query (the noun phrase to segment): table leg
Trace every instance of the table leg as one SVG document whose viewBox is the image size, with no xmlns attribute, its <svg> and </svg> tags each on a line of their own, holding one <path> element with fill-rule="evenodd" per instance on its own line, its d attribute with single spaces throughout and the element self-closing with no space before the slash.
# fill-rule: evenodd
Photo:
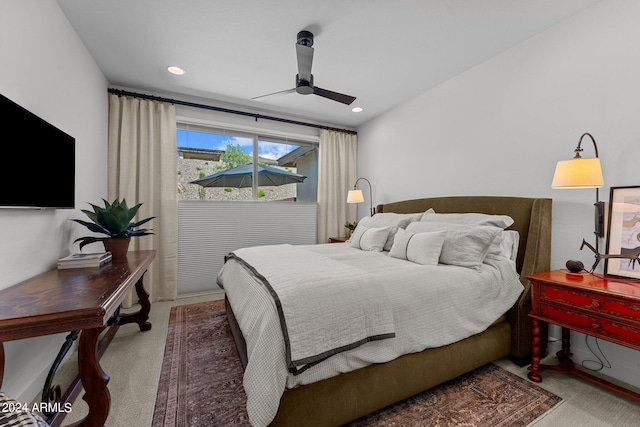
<svg viewBox="0 0 640 427">
<path fill-rule="evenodd" d="M 79 341 L 78 352 L 78 361 L 79 373 L 82 385 L 85 391 L 83 398 L 87 403 L 89 408 L 88 415 L 82 420 L 68 427 L 103 427 L 107 418 L 110 407 L 110 393 L 107 387 L 110 377 L 104 372 L 99 364 L 98 349 L 98 339 L 100 334 L 104 327 L 82 330 Z"/>
<path fill-rule="evenodd" d="M 540 333 L 540 327 L 539 322 L 536 318 L 532 318 L 532 363 L 528 368 L 529 372 L 528 375 L 529 379 L 535 382 L 541 382 L 542 380 L 541 374 L 540 355 L 541 346 Z"/>
<path fill-rule="evenodd" d="M 139 302 L 141 306 L 141 309 L 135 313 L 123 314 L 120 319 L 119 324 L 136 323 L 138 324 L 141 331 L 147 331 L 151 329 L 152 325 L 148 321 L 151 305 L 149 298 L 149 295 L 144 288 L 143 283 L 143 275 L 136 283 L 135 287 Z"/>
<path fill-rule="evenodd" d="M 557 356 L 560 363 L 560 367 L 564 370 L 569 370 L 574 368 L 574 364 L 571 359 L 572 354 L 570 350 L 570 330 L 567 328 L 562 328 L 562 349 L 556 353 Z"/>
</svg>

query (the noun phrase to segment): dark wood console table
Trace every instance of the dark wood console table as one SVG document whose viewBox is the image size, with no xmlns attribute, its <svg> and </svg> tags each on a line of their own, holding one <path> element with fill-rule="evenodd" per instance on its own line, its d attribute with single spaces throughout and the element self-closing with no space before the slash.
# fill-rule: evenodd
<svg viewBox="0 0 640 427">
<path fill-rule="evenodd" d="M 571 273 L 566 270 L 557 270 L 527 276 L 531 283 L 532 301 L 532 361 L 527 377 L 535 382 L 542 382 L 542 371 L 555 371 L 571 373 L 640 402 L 640 395 L 577 369 L 571 359 L 570 340 L 570 329 L 640 351 L 640 283 L 625 280 L 621 278 L 595 276 L 588 273 Z M 562 327 L 562 348 L 557 354 L 559 365 L 544 365 L 540 363 L 541 356 L 540 327 L 539 322 L 551 323 Z"/>
<path fill-rule="evenodd" d="M 72 331 L 81 330 L 78 348 L 78 360 L 79 374 L 61 398 L 61 402 L 73 402 L 83 387 L 85 391 L 83 398 L 90 409 L 86 418 L 72 425 L 87 427 L 103 427 L 108 415 L 110 406 L 110 395 L 107 385 L 110 378 L 100 367 L 99 360 L 120 326 L 127 323 L 137 323 L 142 332 L 151 329 L 148 317 L 150 310 L 149 294 L 143 288 L 143 277 L 156 255 L 155 250 L 129 251 L 126 260 L 115 260 L 101 267 L 56 270 L 51 270 L 8 288 L 0 290 L 0 386 L 4 369 L 4 355 L 3 342 Z M 120 306 L 128 291 L 135 287 L 141 308 L 138 312 L 120 315 Z M 53 426 L 60 426 L 66 413 L 58 412 L 47 421 Z M 108 325 L 110 329 L 100 338 L 101 333 Z"/>
</svg>

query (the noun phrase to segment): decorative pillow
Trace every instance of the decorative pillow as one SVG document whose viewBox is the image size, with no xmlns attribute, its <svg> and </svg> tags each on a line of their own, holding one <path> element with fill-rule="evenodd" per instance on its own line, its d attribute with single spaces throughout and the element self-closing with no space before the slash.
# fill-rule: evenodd
<svg viewBox="0 0 640 427">
<path fill-rule="evenodd" d="M 356 229 L 361 226 L 368 228 L 377 228 L 388 227 L 390 228 L 390 232 L 387 238 L 387 241 L 384 246 L 384 251 L 389 251 L 392 247 L 395 235 L 398 229 L 400 228 L 404 229 L 409 223 L 420 220 L 422 213 L 412 214 L 382 213 L 379 213 L 369 217 L 365 217 L 360 220 Z"/>
<path fill-rule="evenodd" d="M 478 270 L 483 262 L 491 245 L 502 230 L 500 227 L 486 226 L 453 224 L 421 221 L 412 223 L 408 225 L 406 231 L 414 233 L 437 231 L 447 231 L 439 259 L 439 263 L 466 267 Z"/>
<path fill-rule="evenodd" d="M 390 231 L 390 227 L 372 228 L 361 227 L 359 223 L 350 240 L 351 244 L 351 247 L 367 251 L 381 252 L 387 240 Z"/>
<path fill-rule="evenodd" d="M 482 225 L 499 227 L 504 229 L 513 224 L 514 220 L 510 217 L 506 215 L 492 215 L 480 213 L 436 213 L 432 208 L 424 212 L 421 221 L 428 222 L 435 222 L 468 225 Z"/>
<path fill-rule="evenodd" d="M 408 260 L 415 263 L 423 265 L 436 265 L 438 264 L 441 251 L 447 232 L 443 231 L 418 233 L 411 233 L 403 229 L 399 229 L 397 233 L 392 247 L 388 256 Z"/>
</svg>

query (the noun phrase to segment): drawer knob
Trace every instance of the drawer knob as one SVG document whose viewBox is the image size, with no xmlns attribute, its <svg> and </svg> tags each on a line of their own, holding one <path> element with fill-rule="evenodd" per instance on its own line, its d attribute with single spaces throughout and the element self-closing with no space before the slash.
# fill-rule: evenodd
<svg viewBox="0 0 640 427">
<path fill-rule="evenodd" d="M 591 305 L 591 306 L 593 309 L 597 309 L 601 307 L 602 305 L 599 301 L 595 300 L 592 300 Z"/>
<path fill-rule="evenodd" d="M 602 327 L 600 325 L 594 322 L 593 324 L 592 322 L 592 326 L 591 324 L 593 330 L 598 330 Z"/>
</svg>

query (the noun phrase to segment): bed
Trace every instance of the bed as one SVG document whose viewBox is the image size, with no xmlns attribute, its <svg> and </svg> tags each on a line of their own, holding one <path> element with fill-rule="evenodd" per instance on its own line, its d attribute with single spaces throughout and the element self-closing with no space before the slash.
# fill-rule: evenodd
<svg viewBox="0 0 640 427">
<path fill-rule="evenodd" d="M 493 318 L 474 318 L 459 325 L 470 325 L 464 337 L 443 345 L 419 344 L 419 350 L 398 349 L 394 342 L 414 344 L 414 337 L 408 338 L 406 323 L 388 324 L 389 317 L 379 316 L 377 328 L 355 346 L 342 346 L 340 352 L 315 353 L 293 358 L 295 338 L 289 340 L 282 303 L 266 286 L 247 286 L 246 282 L 264 277 L 261 271 L 291 279 L 278 264 L 277 259 L 308 252 L 309 259 L 300 258 L 301 269 L 313 277 L 313 269 L 325 262 L 329 268 L 321 268 L 358 281 L 357 269 L 363 261 L 373 273 L 392 300 L 390 309 L 394 320 L 400 318 L 398 307 L 411 301 L 409 292 L 390 287 L 391 276 L 385 274 L 403 263 L 411 265 L 408 277 L 420 268 L 430 269 L 429 276 L 439 277 L 441 267 L 419 266 L 392 258 L 387 251 L 376 254 L 353 250 L 353 243 L 316 245 L 306 248 L 270 248 L 271 258 L 252 258 L 254 248 L 230 257 L 218 277 L 218 282 L 225 290 L 228 317 L 245 372 L 244 382 L 248 395 L 247 408 L 253 425 L 292 426 L 338 426 L 428 389 L 507 355 L 521 364 L 528 362 L 531 353 L 530 302 L 527 275 L 550 268 L 551 199 L 489 196 L 455 196 L 410 200 L 378 205 L 376 214 L 415 215 L 405 230 L 421 230 L 417 223 L 429 209 L 438 214 L 472 213 L 510 217 L 514 222 L 503 228 L 518 232 L 517 252 L 511 255 L 513 278 L 509 276 L 504 260 L 485 262 L 478 271 L 454 266 L 450 269 L 465 278 L 474 275 L 492 277 L 505 284 L 504 289 L 494 291 L 508 296 L 509 305 L 495 304 Z M 496 297 L 490 296 L 485 302 L 481 299 L 487 291 L 469 296 L 483 306 L 491 306 Z M 283 361 L 271 362 L 268 352 L 287 353 Z M 264 317 L 272 323 L 280 321 L 281 332 L 274 333 L 275 326 L 263 326 Z M 454 318 L 442 317 L 444 327 L 453 322 L 455 331 L 461 329 Z M 399 351 L 403 354 L 386 354 L 383 362 L 377 362 L 377 353 Z M 377 300 L 367 302 L 377 309 L 367 312 L 384 313 L 376 304 L 385 304 Z M 264 386 L 265 402 L 252 390 Z M 435 331 L 434 320 L 425 323 L 425 330 Z M 454 312 L 471 312 L 460 305 Z M 322 307 L 323 295 L 318 295 L 318 307 Z M 264 342 L 277 343 L 275 351 Z M 316 307 L 302 305 L 305 310 L 313 311 Z M 513 280 L 519 288 L 514 295 Z M 375 349 L 376 357 L 368 357 Z M 352 265 L 342 266 L 341 260 Z M 298 272 L 297 277 L 308 278 Z M 367 275 L 364 280 L 375 280 Z M 354 293 L 356 299 L 363 295 Z M 455 280 L 446 286 L 454 286 Z"/>
</svg>

